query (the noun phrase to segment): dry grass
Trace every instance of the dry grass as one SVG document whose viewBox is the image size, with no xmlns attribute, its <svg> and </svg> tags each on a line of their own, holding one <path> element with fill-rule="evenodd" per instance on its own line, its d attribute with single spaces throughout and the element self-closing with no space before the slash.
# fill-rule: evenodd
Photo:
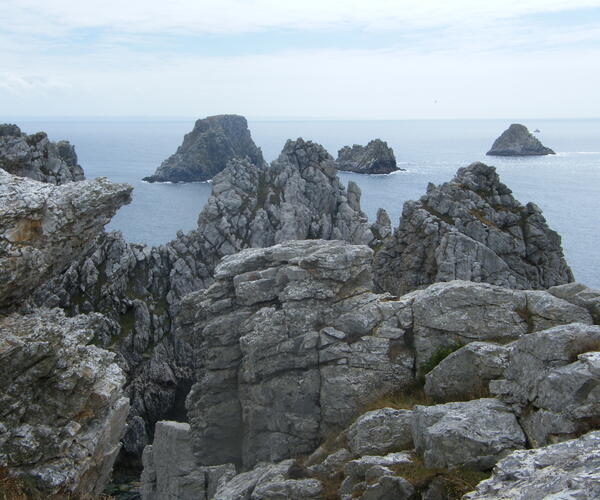
<svg viewBox="0 0 600 500">
<path fill-rule="evenodd" d="M 425 394 L 423 386 L 416 383 L 404 389 L 381 394 L 363 406 L 358 414 L 362 415 L 366 412 L 388 407 L 395 409 L 411 409 L 416 405 L 429 405 L 433 403 Z"/>
<path fill-rule="evenodd" d="M 0 500 L 27 500 L 28 496 L 25 492 L 25 488 L 21 479 L 9 475 L 8 469 L 2 467 L 0 470 Z"/>
</svg>

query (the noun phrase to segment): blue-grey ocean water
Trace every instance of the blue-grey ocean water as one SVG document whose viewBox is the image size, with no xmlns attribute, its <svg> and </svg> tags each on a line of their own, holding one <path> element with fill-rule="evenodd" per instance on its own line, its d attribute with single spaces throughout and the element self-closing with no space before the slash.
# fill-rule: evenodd
<svg viewBox="0 0 600 500">
<path fill-rule="evenodd" d="M 598 219 L 600 212 L 600 120 L 515 120 L 528 126 L 530 130 L 540 129 L 539 138 L 559 154 L 553 156 L 522 158 L 485 157 L 493 141 L 512 121 L 506 120 L 358 121 L 249 121 L 254 141 L 261 147 L 266 160 L 271 161 L 277 157 L 286 139 L 301 137 L 322 143 L 334 157 L 343 145 L 364 144 L 374 138 L 385 139 L 394 150 L 399 165 L 408 171 L 380 176 L 340 173 L 341 181 L 355 180 L 363 190 L 362 206 L 372 221 L 379 206 L 385 208 L 396 227 L 405 200 L 420 198 L 429 182 L 440 183 L 451 179 L 458 168 L 474 161 L 482 161 L 496 166 L 503 182 L 509 186 L 522 203 L 532 201 L 541 207 L 551 227 L 562 235 L 565 254 L 578 280 L 600 289 L 600 268 L 598 261 L 600 242 Z M 194 229 L 199 212 L 210 194 L 210 183 L 178 184 L 147 184 L 140 179 L 151 174 L 162 161 L 176 150 L 184 135 L 192 129 L 194 120 L 27 120 L 16 121 L 26 133 L 46 130 L 52 140 L 67 139 L 74 144 L 87 178 L 105 176 L 112 180 L 131 183 L 135 187 L 133 203 L 121 209 L 107 228 L 121 230 L 129 241 L 158 245 L 174 239 L 177 231 Z"/>
</svg>

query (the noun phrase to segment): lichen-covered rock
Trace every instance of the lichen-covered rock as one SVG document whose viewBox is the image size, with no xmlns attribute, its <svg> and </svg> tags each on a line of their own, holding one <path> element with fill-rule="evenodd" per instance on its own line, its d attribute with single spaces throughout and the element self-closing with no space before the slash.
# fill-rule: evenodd
<svg viewBox="0 0 600 500">
<path fill-rule="evenodd" d="M 302 453 L 310 453 L 329 432 L 349 422 L 359 407 L 380 392 L 401 388 L 413 382 L 413 355 L 403 341 L 403 323 L 408 329 L 406 304 L 373 294 L 370 268 L 372 252 L 367 246 L 355 246 L 339 241 L 306 240 L 289 242 L 264 249 L 249 249 L 224 259 L 215 272 L 216 283 L 204 291 L 192 293 L 182 300 L 179 321 L 182 335 L 193 343 L 197 359 L 197 381 L 188 397 L 187 405 L 198 462 L 207 465 L 228 462 L 242 462 L 248 468 L 261 461 L 275 461 Z"/>
<path fill-rule="evenodd" d="M 131 200 L 131 187 L 124 184 L 114 184 L 103 178 L 55 186 L 12 175 L 0 169 L 0 204 L 2 211 L 0 218 L 0 311 L 16 305 L 37 287 L 64 270 L 82 253 L 89 249 L 117 209 Z"/>
<path fill-rule="evenodd" d="M 426 466 L 432 468 L 452 468 L 464 466 L 484 470 L 492 468 L 497 461 L 513 450 L 523 448 L 526 443 L 525 436 L 509 406 L 491 398 L 450 403 L 432 406 L 415 406 L 413 413 L 413 437 L 417 453 L 422 455 Z"/>
<path fill-rule="evenodd" d="M 531 134 L 525 126 L 520 124 L 511 124 L 508 129 L 503 132 L 500 137 L 496 139 L 491 148 L 486 154 L 493 156 L 534 156 L 556 154 L 553 150 L 544 146 L 533 134 Z"/>
<path fill-rule="evenodd" d="M 514 343 L 511 350 L 510 359 L 502 380 L 490 382 L 490 390 L 505 402 L 511 404 L 520 417 L 520 421 L 532 445 L 537 447 L 559 440 L 569 439 L 591 429 L 600 418 L 600 352 L 600 327 L 574 323 L 553 328 L 525 336 Z"/>
<path fill-rule="evenodd" d="M 411 431 L 412 412 L 408 410 L 396 410 L 392 408 L 382 408 L 362 414 L 348 429 L 347 434 L 348 448 L 356 455 L 382 455 L 392 451 L 406 450 L 413 448 L 412 429 Z"/>
<path fill-rule="evenodd" d="M 149 182 L 184 182 L 207 181 L 226 168 L 228 162 L 234 158 L 246 159 L 255 166 L 263 166 L 264 162 L 261 150 L 254 144 L 245 118 L 237 115 L 217 115 L 198 120 L 195 124 L 193 130 L 185 136 L 182 144 L 173 155 L 164 161 L 153 175 L 143 179 Z"/>
<path fill-rule="evenodd" d="M 568 283 L 570 284 L 561 285 L 550 288 L 548 292 L 557 297 L 584 308 L 592 315 L 595 324 L 600 324 L 600 291 L 598 290 L 592 289 L 580 283 Z"/>
<path fill-rule="evenodd" d="M 432 283 L 457 279 L 489 283 L 515 289 L 543 289 L 573 281 L 573 276 L 563 257 L 560 236 L 548 227 L 540 209 L 532 203 L 523 206 L 514 198 L 510 189 L 501 183 L 495 169 L 480 162 L 458 170 L 453 180 L 440 186 L 429 185 L 426 195 L 419 200 L 405 203 L 399 227 L 378 253 L 375 260 L 375 280 L 379 289 L 400 295 Z"/>
<path fill-rule="evenodd" d="M 143 454 L 143 470 L 141 481 L 140 493 L 143 500 L 209 500 L 214 497 L 219 481 L 227 481 L 237 474 L 235 468 L 231 463 L 213 467 L 197 467 L 192 450 L 189 424 L 162 420 L 156 424 L 153 444 L 145 447 Z"/>
<path fill-rule="evenodd" d="M 339 170 L 368 174 L 387 174 L 399 170 L 393 151 L 386 142 L 376 139 L 371 141 L 365 146 L 355 144 L 352 147 L 346 146 L 338 151 L 338 157 L 336 161 L 336 168 Z"/>
<path fill-rule="evenodd" d="M 101 493 L 110 475 L 113 463 L 120 449 L 120 440 L 125 430 L 129 404 L 123 390 L 125 376 L 115 362 L 115 355 L 88 343 L 100 331 L 111 330 L 110 322 L 98 314 L 68 318 L 59 310 L 38 310 L 33 314 L 24 316 L 13 314 L 0 319 L 0 364 L 2 371 L 0 378 L 0 467 L 7 467 L 11 475 L 21 478 L 31 498 L 77 498 Z"/>
<path fill-rule="evenodd" d="M 475 492 L 466 495 L 464 500 L 521 500 L 558 498 L 563 499 L 593 500 L 600 497 L 600 431 L 588 433 L 580 438 L 532 450 L 515 451 L 497 463 L 491 478 L 479 484 Z"/>
<path fill-rule="evenodd" d="M 47 136 L 43 131 L 31 135 L 23 134 L 17 125 L 2 124 L 0 128 L 0 168 L 16 176 L 27 177 L 35 180 L 53 184 L 63 184 L 67 182 L 84 180 L 84 171 L 77 163 L 77 156 L 73 146 L 67 141 L 60 141 L 56 143 L 49 141 Z"/>
</svg>

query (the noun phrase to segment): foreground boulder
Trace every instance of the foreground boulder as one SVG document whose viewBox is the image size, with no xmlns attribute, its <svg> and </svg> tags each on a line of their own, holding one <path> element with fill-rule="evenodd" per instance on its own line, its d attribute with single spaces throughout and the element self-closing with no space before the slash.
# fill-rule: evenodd
<svg viewBox="0 0 600 500">
<path fill-rule="evenodd" d="M 53 184 L 63 184 L 67 182 L 84 180 L 84 170 L 79 166 L 74 147 L 67 141 L 51 142 L 48 138 L 46 133 L 40 132 L 31 135 L 23 134 L 17 125 L 2 124 L 0 128 L 0 168 L 14 175 L 31 178 L 35 180 Z"/>
<path fill-rule="evenodd" d="M 576 439 L 533 450 L 515 451 L 497 464 L 491 478 L 479 484 L 475 492 L 468 494 L 463 498 L 470 500 L 524 500 L 548 498 L 563 498 L 589 500 L 600 498 L 600 431 L 595 431 Z"/>
<path fill-rule="evenodd" d="M 95 240 L 118 208 L 130 201 L 132 188 L 125 184 L 114 184 L 103 178 L 58 186 L 54 186 L 15 176 L 0 170 L 0 205 L 2 209 L 0 220 L 0 311 L 14 305 L 50 278 L 65 270 L 80 254 L 90 249 Z"/>
<path fill-rule="evenodd" d="M 405 203 L 399 227 L 378 253 L 375 262 L 375 279 L 379 288 L 396 295 L 400 295 L 435 282 L 458 279 L 489 283 L 516 289 L 543 289 L 573 281 L 573 275 L 563 256 L 560 236 L 548 227 L 540 209 L 532 203 L 523 206 L 514 198 L 510 189 L 501 183 L 495 169 L 481 162 L 459 169 L 453 181 L 437 186 L 430 184 L 426 195 L 416 202 L 410 201 Z"/>
<path fill-rule="evenodd" d="M 336 168 L 339 170 L 367 174 L 386 174 L 400 170 L 397 166 L 395 157 L 392 149 L 388 147 L 387 143 L 378 139 L 369 142 L 367 146 L 353 145 L 352 147 L 346 146 L 338 151 L 338 157 L 336 161 Z"/>
<path fill-rule="evenodd" d="M 245 118 L 237 115 L 217 115 L 196 121 L 193 130 L 185 136 L 182 144 L 175 153 L 163 162 L 153 175 L 142 179 L 149 182 L 183 182 L 206 181 L 213 178 L 216 174 L 224 170 L 228 162 L 234 158 L 246 159 L 255 166 L 263 166 L 264 162 L 261 151 L 253 142 Z"/>
<path fill-rule="evenodd" d="M 27 498 L 78 498 L 101 493 L 110 475 L 113 463 L 120 449 L 120 440 L 125 430 L 129 404 L 123 392 L 125 376 L 115 362 L 115 355 L 88 343 L 94 336 L 111 328 L 110 322 L 98 314 L 66 318 L 61 310 L 38 310 L 32 315 L 22 316 L 14 314 L 0 319 L 0 363 L 2 370 L 0 377 L 0 467 L 6 467 L 10 473 L 22 482 Z"/>
<path fill-rule="evenodd" d="M 486 154 L 493 156 L 535 156 L 552 154 L 556 153 L 551 149 L 546 147 L 532 134 L 528 130 L 524 125 L 518 124 L 511 124 L 509 128 L 503 132 L 501 136 L 496 139 L 491 148 Z"/>
</svg>

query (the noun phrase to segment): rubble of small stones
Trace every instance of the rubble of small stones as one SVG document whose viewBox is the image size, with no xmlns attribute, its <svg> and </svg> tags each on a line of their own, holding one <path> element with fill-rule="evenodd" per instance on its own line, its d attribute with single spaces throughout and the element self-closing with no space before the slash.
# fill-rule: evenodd
<svg viewBox="0 0 600 500">
<path fill-rule="evenodd" d="M 101 493 L 111 473 L 113 464 L 121 447 L 120 441 L 124 433 L 129 407 L 128 399 L 124 395 L 125 375 L 118 365 L 114 354 L 89 344 L 99 331 L 110 331 L 111 324 L 99 314 L 66 318 L 62 311 L 41 309 L 30 315 L 11 314 L 0 319 L 0 364 L 2 368 L 0 379 L 0 467 L 5 467 L 24 484 L 27 498 L 78 498 Z"/>
<path fill-rule="evenodd" d="M 544 146 L 523 124 L 511 124 L 507 130 L 506 130 L 496 139 L 491 148 L 486 154 L 492 156 L 535 156 L 555 154 L 553 150 Z"/>
<path fill-rule="evenodd" d="M 182 144 L 173 155 L 166 159 L 157 169 L 154 175 L 144 178 L 148 182 L 194 182 L 210 180 L 217 174 L 225 169 L 229 161 L 235 158 L 246 159 L 252 164 L 259 167 L 265 164 L 261 151 L 252 140 L 247 121 L 244 117 L 236 115 L 218 115 L 197 120 L 192 131 L 185 136 Z"/>
<path fill-rule="evenodd" d="M 17 125 L 9 124 L 0 124 L 0 168 L 14 175 L 52 184 L 62 184 L 73 181 L 79 181 L 84 179 L 84 172 L 78 162 L 74 147 L 67 141 L 52 142 L 48 138 L 46 133 L 40 132 L 30 135 L 23 133 Z"/>
<path fill-rule="evenodd" d="M 375 278 L 378 289 L 400 295 L 436 282 L 458 279 L 489 283 L 513 289 L 543 289 L 572 282 L 573 275 L 563 256 L 560 236 L 548 227 L 540 209 L 531 202 L 524 206 L 514 198 L 510 189 L 501 183 L 495 169 L 480 162 L 460 169 L 453 180 L 438 186 L 430 184 L 425 195 L 418 201 L 405 202 L 399 226 L 377 254 L 375 264 Z"/>
<path fill-rule="evenodd" d="M 365 146 L 355 144 L 351 147 L 347 145 L 338 151 L 338 157 L 335 163 L 338 170 L 367 174 L 388 174 L 402 169 L 398 168 L 393 151 L 386 142 L 376 139 L 371 141 Z"/>
</svg>

